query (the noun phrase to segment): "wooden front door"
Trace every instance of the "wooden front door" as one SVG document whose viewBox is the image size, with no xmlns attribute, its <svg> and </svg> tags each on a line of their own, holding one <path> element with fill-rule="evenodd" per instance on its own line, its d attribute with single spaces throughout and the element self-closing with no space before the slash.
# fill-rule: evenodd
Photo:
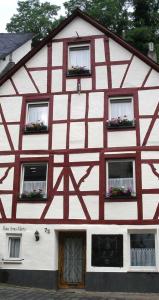
<svg viewBox="0 0 159 300">
<path fill-rule="evenodd" d="M 86 240 L 84 232 L 62 232 L 60 233 L 59 234 L 59 287 L 62 288 L 84 288 L 85 266 L 85 240 Z"/>
</svg>

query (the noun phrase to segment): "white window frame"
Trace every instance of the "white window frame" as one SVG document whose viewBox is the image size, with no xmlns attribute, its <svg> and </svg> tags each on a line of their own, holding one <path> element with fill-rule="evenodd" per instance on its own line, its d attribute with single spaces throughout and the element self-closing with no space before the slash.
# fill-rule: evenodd
<svg viewBox="0 0 159 300">
<path fill-rule="evenodd" d="M 23 192 L 24 180 L 24 166 L 27 165 L 27 166 L 34 165 L 39 165 L 46 164 L 46 190 L 45 195 L 47 198 L 47 194 L 48 180 L 48 163 L 46 162 L 39 163 L 37 162 L 33 163 L 35 162 L 24 162 L 23 164 L 22 162 L 21 169 L 21 178 L 20 183 L 21 181 L 20 188 L 20 194 L 24 193 Z"/>
<path fill-rule="evenodd" d="M 109 178 L 109 170 L 108 166 L 109 162 L 126 162 L 124 161 L 132 162 L 133 164 L 133 180 L 134 192 L 134 196 L 136 196 L 136 178 L 135 174 L 136 176 L 135 171 L 135 159 L 129 159 L 125 158 L 117 159 L 113 158 L 115 159 L 110 159 L 106 161 L 106 194 L 110 193 L 109 192 L 109 182 L 108 184 Z"/>
<path fill-rule="evenodd" d="M 90 72 L 91 68 L 91 63 L 90 48 L 90 44 L 88 43 L 84 44 L 86 43 L 80 43 L 78 44 L 69 45 L 68 48 L 68 70 L 72 68 L 72 66 L 70 60 L 70 49 L 73 48 L 78 48 L 89 47 L 89 69 L 88 69 Z"/>
<path fill-rule="evenodd" d="M 119 97 L 109 97 L 109 106 L 108 110 L 109 114 L 109 120 L 113 119 L 112 118 L 111 113 L 111 102 L 118 100 L 119 100 L 119 102 L 125 103 L 123 102 L 129 99 L 130 99 L 131 104 L 132 120 L 134 119 L 134 104 L 133 97 L 129 96 L 120 97 L 122 96 Z"/>
<path fill-rule="evenodd" d="M 128 243 L 129 247 L 128 254 L 128 258 L 129 264 L 128 271 L 135 272 L 151 272 L 157 271 L 157 264 L 158 266 L 157 255 L 158 252 L 157 247 L 157 230 L 153 229 L 128 229 Z M 155 246 L 155 266 L 131 266 L 131 240 L 130 235 L 133 234 L 150 234 L 154 234 Z"/>
<path fill-rule="evenodd" d="M 48 127 L 48 123 L 49 113 L 49 102 L 47 101 L 36 101 L 38 102 L 30 101 L 32 102 L 27 102 L 26 117 L 26 125 L 29 124 L 29 105 L 35 105 L 39 106 L 45 104 L 47 104 L 48 109 L 47 118 L 47 122 L 46 126 Z"/>
<path fill-rule="evenodd" d="M 19 262 L 19 264 L 22 260 L 21 256 L 22 250 L 22 234 L 17 234 L 19 233 L 15 234 L 9 233 L 6 236 L 6 241 L 7 247 L 6 249 L 7 257 L 3 259 L 4 263 L 5 263 L 9 262 L 7 263 L 14 262 L 12 263 L 16 262 L 15 263 Z M 19 257 L 11 257 L 10 254 L 10 248 L 11 244 L 10 242 L 10 238 L 19 238 L 20 240 L 19 253 Z"/>
</svg>

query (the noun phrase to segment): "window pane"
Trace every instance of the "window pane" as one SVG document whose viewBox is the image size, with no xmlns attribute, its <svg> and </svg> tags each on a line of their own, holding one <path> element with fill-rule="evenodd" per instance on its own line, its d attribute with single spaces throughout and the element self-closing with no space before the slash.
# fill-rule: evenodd
<svg viewBox="0 0 159 300">
<path fill-rule="evenodd" d="M 90 69 L 90 59 L 89 46 L 84 46 L 82 47 L 73 47 L 69 49 L 69 56 L 70 68 L 73 67 L 85 67 L 85 69 Z"/>
<path fill-rule="evenodd" d="M 43 125 L 47 125 L 48 123 L 48 104 L 46 103 L 44 104 L 29 104 L 28 107 L 28 123 L 41 123 L 41 122 L 45 124 Z"/>
<path fill-rule="evenodd" d="M 9 257 L 16 258 L 18 258 L 20 253 L 20 237 L 9 237 Z"/>
<path fill-rule="evenodd" d="M 92 235 L 92 266 L 97 266 L 116 267 L 122 267 L 123 265 L 123 236 L 121 235 Z"/>
<path fill-rule="evenodd" d="M 132 110 L 132 106 L 131 99 L 126 99 L 122 100 L 118 99 L 120 100 L 116 99 L 118 100 L 110 100 L 111 108 L 111 118 L 117 118 L 119 117 L 124 118 L 125 115 L 127 118 L 127 119 L 131 120 L 133 119 Z"/>
<path fill-rule="evenodd" d="M 37 191 L 37 193 L 40 189 L 42 193 L 45 194 L 46 194 L 46 178 L 47 164 L 32 164 L 28 165 L 24 165 L 24 176 L 23 189 L 23 193 Z"/>
<path fill-rule="evenodd" d="M 131 249 L 131 265 L 134 266 L 155 266 L 155 238 L 154 234 L 132 234 L 130 235 Z"/>
</svg>

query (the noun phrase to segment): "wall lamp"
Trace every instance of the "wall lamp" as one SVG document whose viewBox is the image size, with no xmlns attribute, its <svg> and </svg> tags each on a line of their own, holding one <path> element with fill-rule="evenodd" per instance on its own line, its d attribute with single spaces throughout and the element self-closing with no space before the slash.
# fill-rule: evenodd
<svg viewBox="0 0 159 300">
<path fill-rule="evenodd" d="M 40 235 L 38 231 L 36 230 L 34 234 L 35 238 L 35 241 L 39 241 L 40 237 Z"/>
</svg>

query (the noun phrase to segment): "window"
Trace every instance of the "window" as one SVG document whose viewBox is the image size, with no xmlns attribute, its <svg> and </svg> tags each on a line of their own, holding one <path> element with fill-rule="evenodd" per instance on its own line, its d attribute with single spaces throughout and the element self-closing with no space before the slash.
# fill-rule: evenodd
<svg viewBox="0 0 159 300">
<path fill-rule="evenodd" d="M 107 180 L 107 196 L 110 197 L 118 198 L 129 197 L 135 196 L 135 183 L 134 160 L 125 159 L 125 160 L 119 159 L 121 160 L 111 160 L 107 162 L 107 175 L 108 173 Z"/>
<path fill-rule="evenodd" d="M 90 49 L 89 45 L 85 45 L 84 44 L 80 45 L 74 45 L 69 47 L 68 56 L 68 74 L 71 75 L 80 75 L 89 74 L 90 72 Z"/>
<path fill-rule="evenodd" d="M 9 258 L 19 258 L 20 256 L 20 250 L 21 236 L 8 236 L 8 250 Z"/>
<path fill-rule="evenodd" d="M 48 129 L 48 103 L 46 102 L 40 103 L 28 103 L 27 108 L 27 117 L 26 128 L 25 128 L 27 132 L 45 131 Z"/>
<path fill-rule="evenodd" d="M 133 112 L 133 100 L 131 97 L 128 97 L 124 98 L 110 98 L 109 115 L 108 127 L 125 127 L 134 126 L 135 124 Z"/>
<path fill-rule="evenodd" d="M 156 262 L 155 261 L 155 234 L 153 233 L 140 233 L 134 234 L 130 234 L 130 238 L 131 256 L 131 266 L 155 266 Z"/>
<path fill-rule="evenodd" d="M 47 164 L 45 163 L 35 163 L 31 164 L 24 164 L 22 167 L 22 180 L 21 197 L 22 199 L 29 198 L 29 199 L 46 198 L 47 194 Z"/>
<path fill-rule="evenodd" d="M 103 267 L 101 266 L 110 267 L 122 267 L 123 265 L 123 236 L 121 235 L 92 235 L 92 266 L 98 266 Z"/>
</svg>

